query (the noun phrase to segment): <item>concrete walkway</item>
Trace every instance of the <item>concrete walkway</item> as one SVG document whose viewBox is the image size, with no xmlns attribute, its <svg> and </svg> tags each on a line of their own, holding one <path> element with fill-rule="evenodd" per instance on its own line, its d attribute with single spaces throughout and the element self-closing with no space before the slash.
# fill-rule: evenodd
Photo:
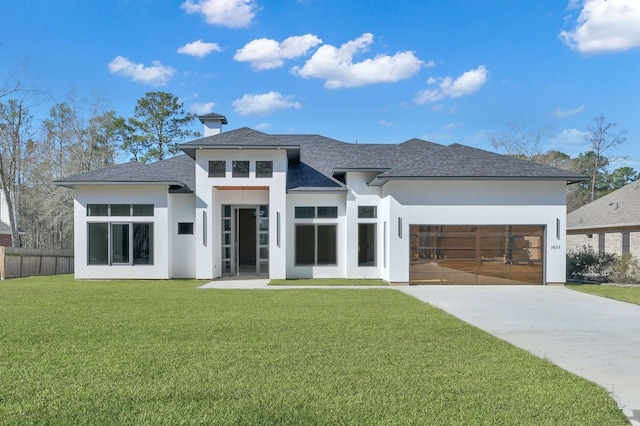
<svg viewBox="0 0 640 426">
<path fill-rule="evenodd" d="M 640 306 L 582 293 L 559 286 L 409 286 L 396 288 L 402 291 L 451 314 L 500 338 L 604 387 L 618 403 L 633 425 L 640 425 Z"/>
</svg>

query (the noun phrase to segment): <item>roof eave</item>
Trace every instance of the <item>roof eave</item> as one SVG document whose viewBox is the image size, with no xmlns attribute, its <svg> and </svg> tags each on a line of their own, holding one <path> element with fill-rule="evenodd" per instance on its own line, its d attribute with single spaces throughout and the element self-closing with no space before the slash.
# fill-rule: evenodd
<svg viewBox="0 0 640 426">
<path fill-rule="evenodd" d="M 60 180 L 52 182 L 56 185 L 73 189 L 76 185 L 165 185 L 170 186 L 187 187 L 184 183 L 177 181 L 69 181 Z"/>
<path fill-rule="evenodd" d="M 371 186 L 381 186 L 391 180 L 485 180 L 508 181 L 566 181 L 568 185 L 588 180 L 588 178 L 581 178 L 563 176 L 555 177 L 526 177 L 522 176 L 518 177 L 501 176 L 503 177 L 479 176 L 377 176 L 368 184 Z"/>
<path fill-rule="evenodd" d="M 287 193 L 304 194 L 313 194 L 324 193 L 339 194 L 348 193 L 348 189 L 346 187 L 338 188 L 310 188 L 292 188 L 287 190 Z"/>
<path fill-rule="evenodd" d="M 261 150 L 286 150 L 288 160 L 291 162 L 298 162 L 300 158 L 300 145 L 219 145 L 197 144 L 188 143 L 186 144 L 179 145 L 180 149 L 192 158 L 195 159 L 196 154 L 195 153 L 196 150 L 210 149 L 221 150 L 254 150 L 252 149 Z"/>
</svg>

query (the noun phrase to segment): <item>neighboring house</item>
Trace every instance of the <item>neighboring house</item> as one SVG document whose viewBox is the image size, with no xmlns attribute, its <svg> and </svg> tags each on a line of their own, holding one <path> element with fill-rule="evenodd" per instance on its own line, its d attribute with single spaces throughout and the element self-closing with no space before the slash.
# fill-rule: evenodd
<svg viewBox="0 0 640 426">
<path fill-rule="evenodd" d="M 9 247 L 12 246 L 12 234 L 9 217 L 9 209 L 4 192 L 0 187 L 0 246 L 5 246 Z M 19 234 L 24 236 L 24 231 L 19 228 Z"/>
<path fill-rule="evenodd" d="M 632 254 L 640 258 L 640 182 L 635 181 L 568 214 L 567 219 L 567 250 L 578 250 L 585 246 L 591 248 L 600 253 L 614 253 L 620 255 Z"/>
<path fill-rule="evenodd" d="M 179 146 L 185 154 L 151 164 L 128 163 L 75 176 L 56 182 L 74 189 L 75 209 L 75 278 L 213 278 L 243 275 L 276 278 L 374 278 L 403 283 L 488 284 L 515 283 L 549 284 L 565 282 L 565 248 L 566 184 L 583 180 L 582 176 L 563 170 L 457 144 L 445 146 L 416 139 L 397 144 L 351 144 L 316 135 L 270 135 L 246 128 L 220 133 L 226 118 L 215 113 L 199 117 L 205 126 L 205 137 Z"/>
</svg>

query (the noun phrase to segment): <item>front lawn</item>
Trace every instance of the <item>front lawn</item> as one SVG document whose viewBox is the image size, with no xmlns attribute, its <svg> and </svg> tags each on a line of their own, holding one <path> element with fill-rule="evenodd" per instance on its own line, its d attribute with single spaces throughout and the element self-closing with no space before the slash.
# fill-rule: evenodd
<svg viewBox="0 0 640 426">
<path fill-rule="evenodd" d="M 556 367 L 398 291 L 346 290 L 201 290 L 196 281 L 142 281 L 74 282 L 68 277 L 18 279 L 0 282 L 0 418 L 3 424 L 210 424 L 222 425 L 439 424 L 624 425 L 628 421 L 602 388 Z"/>
<path fill-rule="evenodd" d="M 605 297 L 635 304 L 640 305 L 640 287 L 636 286 L 623 286 L 601 285 L 568 285 L 567 287 L 575 290 L 587 293 Z"/>
</svg>

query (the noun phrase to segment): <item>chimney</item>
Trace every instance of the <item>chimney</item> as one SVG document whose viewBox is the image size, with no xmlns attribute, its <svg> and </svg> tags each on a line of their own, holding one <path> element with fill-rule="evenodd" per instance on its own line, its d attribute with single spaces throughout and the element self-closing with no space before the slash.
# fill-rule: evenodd
<svg viewBox="0 0 640 426">
<path fill-rule="evenodd" d="M 204 137 L 216 135 L 222 133 L 222 125 L 227 123 L 227 118 L 223 115 L 218 114 L 213 112 L 198 117 L 200 121 L 204 126 Z"/>
</svg>

